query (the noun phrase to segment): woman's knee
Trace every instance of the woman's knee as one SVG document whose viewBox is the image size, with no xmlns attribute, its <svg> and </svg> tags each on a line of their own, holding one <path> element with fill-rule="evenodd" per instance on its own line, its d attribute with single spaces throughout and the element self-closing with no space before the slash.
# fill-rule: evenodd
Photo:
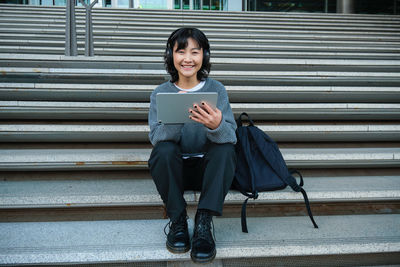
<svg viewBox="0 0 400 267">
<path fill-rule="evenodd" d="M 167 141 L 163 141 L 156 144 L 156 145 L 153 149 L 153 151 L 156 151 L 156 153 L 160 153 L 163 155 L 178 154 L 179 152 L 179 145 L 174 142 Z"/>
<path fill-rule="evenodd" d="M 172 159 L 176 159 L 180 155 L 180 151 L 179 147 L 176 143 L 172 142 L 164 141 L 165 142 L 160 142 L 155 145 L 151 153 L 150 159 L 149 160 L 149 164 L 153 163 L 152 162 L 161 160 L 162 161 L 167 161 Z"/>
<path fill-rule="evenodd" d="M 232 144 L 226 143 L 228 144 L 211 144 L 207 152 L 207 157 L 209 157 L 211 159 L 231 159 L 235 161 L 236 161 L 236 157 L 235 146 Z"/>
</svg>

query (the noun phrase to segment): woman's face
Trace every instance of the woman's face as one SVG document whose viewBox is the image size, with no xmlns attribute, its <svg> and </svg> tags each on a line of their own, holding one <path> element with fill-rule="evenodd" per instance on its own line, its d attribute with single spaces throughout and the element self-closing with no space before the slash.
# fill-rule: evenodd
<svg viewBox="0 0 400 267">
<path fill-rule="evenodd" d="M 197 79 L 197 72 L 201 69 L 203 58 L 203 49 L 199 47 L 199 45 L 192 37 L 187 39 L 188 44 L 186 48 L 181 49 L 177 50 L 177 43 L 175 43 L 173 50 L 173 55 L 174 65 L 178 72 L 179 79 L 187 78 L 185 79 Z"/>
</svg>

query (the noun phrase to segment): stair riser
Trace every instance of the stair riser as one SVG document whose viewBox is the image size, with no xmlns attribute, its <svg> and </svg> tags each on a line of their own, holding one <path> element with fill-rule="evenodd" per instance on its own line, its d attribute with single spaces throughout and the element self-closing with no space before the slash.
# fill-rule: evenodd
<svg viewBox="0 0 400 267">
<path fill-rule="evenodd" d="M 361 91 L 341 90 L 331 90 L 329 89 L 317 91 L 310 85 L 310 91 L 304 90 L 300 91 L 294 86 L 293 91 L 283 87 L 281 91 L 277 90 L 259 89 L 252 89 L 240 91 L 227 89 L 229 97 L 231 103 L 239 102 L 252 102 L 259 103 L 260 101 L 272 103 L 296 103 L 300 102 L 307 103 L 347 103 L 351 102 L 356 103 L 366 103 L 370 102 L 379 103 L 400 103 L 400 92 L 389 90 L 385 91 L 378 87 L 376 91 Z M 0 98 L 4 101 L 30 101 L 34 100 L 51 101 L 76 101 L 80 102 L 85 101 L 113 101 L 132 102 L 137 101 L 144 102 L 149 101 L 151 92 L 157 85 L 149 86 L 152 88 L 147 90 L 133 89 L 131 90 L 126 88 L 120 89 L 95 89 L 94 87 L 85 89 L 74 88 L 73 85 L 69 88 L 26 88 L 16 85 L 15 87 L 5 88 L 0 88 Z"/>
<path fill-rule="evenodd" d="M 44 208 L 37 207 L 33 208 L 19 208 L 0 209 L 0 222 L 34 222 L 47 221 L 51 222 L 64 221 L 91 221 L 114 220 L 162 219 L 167 219 L 163 206 L 161 205 L 143 206 L 129 206 L 81 207 L 77 206 Z M 348 203 L 344 202 L 312 202 L 311 204 L 313 215 L 317 216 L 338 215 L 371 214 L 400 214 L 400 201 L 370 201 L 368 202 L 352 202 Z M 247 217 L 254 217 L 298 216 L 307 216 L 307 211 L 303 202 L 293 203 L 282 203 L 278 204 L 272 203 L 268 203 L 254 204 L 250 201 L 247 207 Z M 225 203 L 223 217 L 226 218 L 237 218 L 239 225 L 240 223 L 241 204 L 235 204 Z M 188 213 L 195 213 L 197 208 L 197 203 L 188 203 Z"/>
<path fill-rule="evenodd" d="M 400 110 L 395 108 L 370 109 L 364 108 L 360 110 L 349 108 L 328 109 L 318 108 L 313 109 L 301 108 L 277 108 L 274 110 L 266 108 L 260 108 L 256 109 L 239 107 L 233 108 L 234 116 L 237 117 L 243 112 L 247 113 L 255 120 L 266 120 L 270 121 L 281 120 L 286 120 L 291 121 L 295 120 L 304 121 L 321 120 L 325 121 L 334 120 L 345 120 L 349 121 L 353 120 L 376 121 L 388 121 L 395 120 L 400 117 Z M 11 120 L 15 119 L 24 120 L 84 120 L 123 120 L 130 121 L 137 120 L 146 121 L 148 118 L 148 109 L 137 108 L 134 110 L 116 108 L 104 109 L 97 109 L 93 108 L 89 110 L 85 108 L 80 108 L 76 109 L 70 108 L 60 109 L 43 107 L 39 109 L 36 107 L 29 107 L 29 112 L 26 107 L 1 107 L 0 119 L 4 119 Z"/>
</svg>

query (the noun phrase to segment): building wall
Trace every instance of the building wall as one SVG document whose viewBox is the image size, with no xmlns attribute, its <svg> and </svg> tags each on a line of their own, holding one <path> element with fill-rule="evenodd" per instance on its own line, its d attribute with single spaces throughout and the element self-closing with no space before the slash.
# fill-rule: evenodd
<svg viewBox="0 0 400 267">
<path fill-rule="evenodd" d="M 231 11 L 239 11 L 246 10 L 250 11 L 295 12 L 317 12 L 371 14 L 400 14 L 400 3 L 396 0 L 308 0 L 210 0 L 214 2 L 222 1 L 223 5 L 211 4 L 218 11 L 222 6 L 222 10 Z M 180 8 L 180 0 L 133 0 L 133 7 L 147 9 L 169 9 Z M 67 0 L 0 0 L 0 3 L 37 5 L 52 6 L 50 5 L 64 6 Z M 130 0 L 99 0 L 96 7 L 128 8 Z M 184 4 L 184 9 L 201 9 L 200 1 L 203 3 L 203 9 L 207 9 L 209 0 L 183 0 Z M 85 0 L 91 2 L 94 0 Z"/>
</svg>

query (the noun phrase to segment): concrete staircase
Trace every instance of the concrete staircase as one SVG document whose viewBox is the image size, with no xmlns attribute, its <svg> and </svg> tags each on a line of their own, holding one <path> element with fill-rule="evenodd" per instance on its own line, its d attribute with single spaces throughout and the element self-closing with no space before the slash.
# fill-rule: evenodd
<svg viewBox="0 0 400 267">
<path fill-rule="evenodd" d="M 250 13 L 100 9 L 93 10 L 95 57 L 84 57 L 84 9 L 77 8 L 79 57 L 64 57 L 65 8 L 0 5 L 0 202 L 0 265 L 39 265 L 98 264 L 106 266 L 191 266 L 189 254 L 173 255 L 166 250 L 163 228 L 167 222 L 161 202 L 147 169 L 147 162 L 151 149 L 148 139 L 147 115 L 151 90 L 168 79 L 161 60 L 165 42 L 171 31 L 182 26 L 197 26 L 206 33 L 211 43 L 212 65 L 211 76 L 226 85 L 235 115 L 246 111 L 257 121 L 257 125 L 277 141 L 289 166 L 301 170 L 319 229 L 314 229 L 308 218 L 301 195 L 288 189 L 265 193 L 248 205 L 249 235 L 240 231 L 240 208 L 244 197 L 234 190 L 228 194 L 223 217 L 215 219 L 218 254 L 214 266 L 327 266 L 400 265 L 400 18 L 395 16 L 320 14 Z M 187 191 L 184 195 L 190 206 L 191 226 L 200 192 Z"/>
</svg>

